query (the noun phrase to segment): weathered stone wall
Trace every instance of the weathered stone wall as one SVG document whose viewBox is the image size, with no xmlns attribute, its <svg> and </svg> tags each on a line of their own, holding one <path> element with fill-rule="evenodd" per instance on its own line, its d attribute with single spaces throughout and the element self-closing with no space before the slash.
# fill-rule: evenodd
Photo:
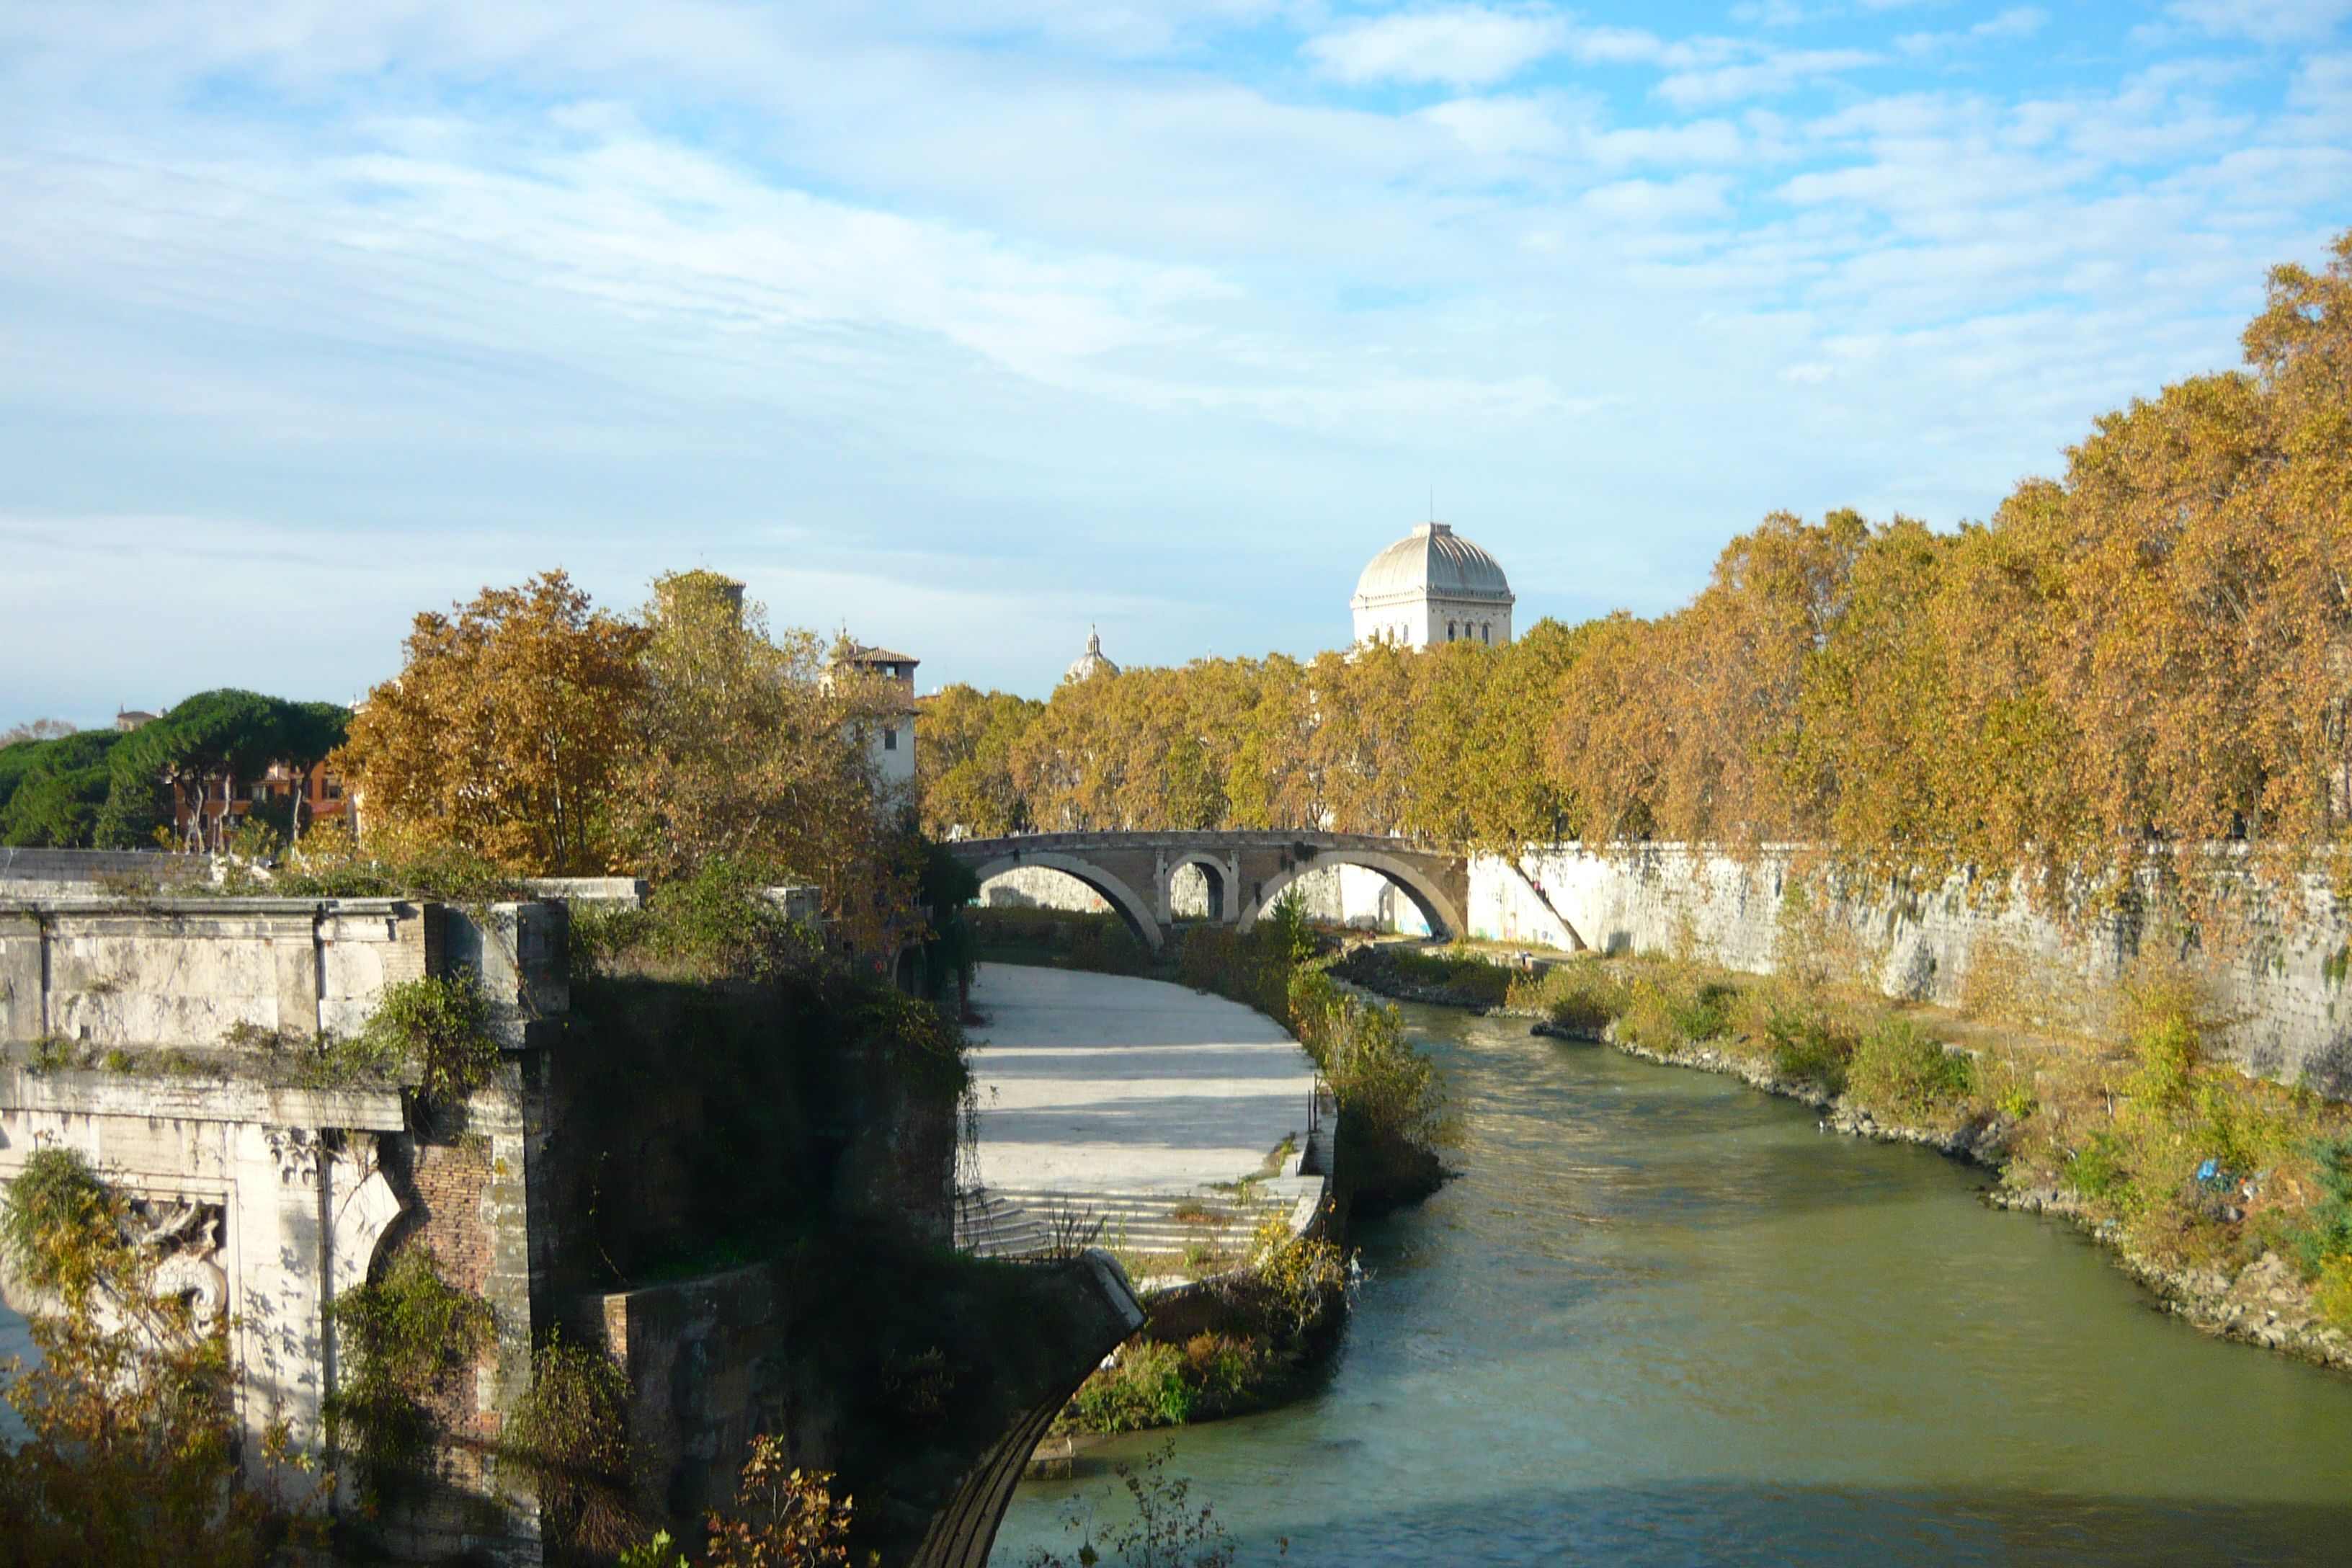
<svg viewBox="0 0 2352 1568">
<path fill-rule="evenodd" d="M 1043 867 L 1018 867 L 989 879 L 982 887 L 981 900 L 982 907 L 1044 908 L 1091 913 L 1108 912 L 1112 906 L 1099 894 L 1066 873 Z"/>
<path fill-rule="evenodd" d="M 2226 907 L 2243 911 L 2225 931 L 2209 926 L 2192 943 L 2160 917 L 2114 915 L 2069 921 L 2012 895 L 2009 887 L 1958 874 L 1931 889 L 1895 888 L 1884 880 L 1844 887 L 1795 875 L 1790 851 L 1763 852 L 1750 861 L 1669 844 L 1601 852 L 1576 846 L 1535 847 L 1515 860 L 1481 856 L 1473 860 L 1470 924 L 1475 936 L 1537 946 L 1688 953 L 1736 969 L 1769 973 L 1802 950 L 1811 961 L 1865 976 L 1889 994 L 1954 1005 L 1972 1004 L 2031 1015 L 2059 1027 L 2109 1028 L 2123 984 L 2151 959 L 2181 959 L 2202 972 L 2231 1024 L 2227 1048 L 2250 1069 L 2290 1082 L 2305 1079 L 2331 1095 L 2352 1093 L 2352 1008 L 2346 1005 L 2345 969 L 2352 920 L 2319 877 L 2256 888 L 2219 861 L 2212 876 L 2231 881 Z"/>
<path fill-rule="evenodd" d="M 205 1314 L 232 1323 L 250 1480 L 271 1485 L 261 1434 L 282 1420 L 298 1447 L 317 1449 L 325 1440 L 321 1412 L 344 1366 L 331 1307 L 406 1247 L 431 1247 L 451 1281 L 483 1297 L 494 1311 L 494 1342 L 472 1373 L 453 1382 L 443 1415 L 453 1433 L 438 1489 L 383 1522 L 388 1545 L 420 1560 L 467 1552 L 494 1563 L 536 1565 L 541 1556 L 533 1506 L 499 1489 L 485 1462 L 507 1412 L 528 1385 L 532 1331 L 549 1261 L 532 1224 L 531 1180 L 544 1163 L 544 1062 L 568 1005 L 564 910 L 533 903 L 467 911 L 415 900 L 201 899 L 6 900 L 0 907 L 0 1172 L 5 1183 L 40 1148 L 70 1148 L 169 1227 L 167 1270 Z M 400 1088 L 300 1088 L 271 1047 L 280 1037 L 356 1031 L 389 983 L 464 967 L 479 974 L 504 1050 L 492 1083 L 427 1118 Z"/>
</svg>

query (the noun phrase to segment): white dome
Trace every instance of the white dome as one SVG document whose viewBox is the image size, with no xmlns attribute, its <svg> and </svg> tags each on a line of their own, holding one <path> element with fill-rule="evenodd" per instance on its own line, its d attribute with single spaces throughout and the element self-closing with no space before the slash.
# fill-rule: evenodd
<svg viewBox="0 0 2352 1568">
<path fill-rule="evenodd" d="M 1504 572 L 1493 557 L 1475 544 L 1454 533 L 1449 524 L 1433 521 L 1418 525 L 1409 536 L 1385 548 L 1370 562 L 1360 579 L 1354 603 L 1360 609 L 1417 596 L 1509 605 L 1515 601 Z"/>
<path fill-rule="evenodd" d="M 1064 681 L 1084 680 L 1097 675 L 1118 675 L 1120 667 L 1101 653 L 1098 632 L 1090 628 L 1085 653 L 1066 670 Z"/>
</svg>

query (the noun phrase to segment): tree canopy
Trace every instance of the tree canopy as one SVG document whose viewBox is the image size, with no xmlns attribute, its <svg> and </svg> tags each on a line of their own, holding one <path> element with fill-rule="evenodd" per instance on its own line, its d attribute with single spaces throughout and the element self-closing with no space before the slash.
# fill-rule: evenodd
<svg viewBox="0 0 2352 1568">
<path fill-rule="evenodd" d="M 1942 533 L 1900 515 L 1876 523 L 1844 510 L 1812 521 L 1779 512 L 1729 543 L 1690 605 L 1650 620 L 1620 614 L 1575 627 L 1540 622 L 1516 644 L 1202 661 L 1066 683 L 1043 706 L 969 689 L 933 707 L 958 737 L 927 806 L 932 829 L 1254 826 L 1402 832 L 1485 848 L 1558 838 L 1689 840 L 1743 847 L 1794 838 L 1888 868 L 2017 869 L 2047 878 L 2110 877 L 2158 850 L 2235 841 L 2258 855 L 2302 856 L 2345 840 L 2352 795 L 2352 234 L 2323 270 L 2274 269 L 2266 308 L 2245 331 L 2246 370 L 2191 378 L 2098 420 L 2058 479 L 2024 480 L 1989 521 Z"/>
</svg>

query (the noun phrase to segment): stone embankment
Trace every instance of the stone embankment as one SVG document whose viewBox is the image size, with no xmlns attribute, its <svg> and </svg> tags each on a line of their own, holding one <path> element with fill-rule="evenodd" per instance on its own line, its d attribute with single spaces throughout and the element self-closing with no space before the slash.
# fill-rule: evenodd
<svg viewBox="0 0 2352 1568">
<path fill-rule="evenodd" d="M 2220 1268 L 2181 1268 L 2126 1247 L 2112 1221 L 2101 1222 L 2087 1213 L 2077 1194 L 2054 1185 L 2013 1189 L 1996 1185 L 1984 1195 L 1993 1206 L 2061 1218 L 2087 1232 L 2168 1310 L 2201 1330 L 2352 1371 L 2352 1336 L 2324 1325 L 2311 1289 L 2285 1259 L 2271 1251 L 2234 1273 Z M 1617 1037 L 1614 1026 L 1596 1034 L 1576 1033 L 1538 1022 L 1532 1033 L 1605 1044 L 1628 1055 L 1656 1063 L 1734 1077 L 1768 1093 L 1800 1100 L 1823 1112 L 1822 1129 L 1880 1141 L 1920 1145 L 2000 1173 L 2006 1164 L 2011 1122 L 1996 1111 L 1953 1126 L 1889 1122 L 1810 1081 L 1782 1076 L 1769 1063 L 1702 1043 L 1664 1052 Z"/>
</svg>

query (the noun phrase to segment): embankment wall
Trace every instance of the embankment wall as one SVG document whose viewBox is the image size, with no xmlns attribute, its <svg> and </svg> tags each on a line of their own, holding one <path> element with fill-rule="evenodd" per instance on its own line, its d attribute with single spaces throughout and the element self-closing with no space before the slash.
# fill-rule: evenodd
<svg viewBox="0 0 2352 1568">
<path fill-rule="evenodd" d="M 2226 1050 L 2247 1069 L 2339 1097 L 2352 1095 L 2352 1007 L 2347 1007 L 2346 972 L 2352 921 L 2318 875 L 2256 885 L 2219 858 L 2212 872 L 2229 921 L 2195 929 L 2147 910 L 2068 916 L 2036 906 L 2006 884 L 1959 873 L 1930 888 L 1801 875 L 1796 850 L 1769 849 L 1747 858 L 1674 844 L 1601 850 L 1571 845 L 1535 847 L 1517 858 L 1478 856 L 1472 861 L 1470 928 L 1481 939 L 1551 948 L 1683 953 L 1741 971 L 1769 973 L 1801 963 L 1869 981 L 1888 994 L 1979 1009 L 2058 1029 L 2112 1029 L 2125 986 L 2149 962 L 2178 961 L 2202 973 L 2227 1019 Z"/>
</svg>

